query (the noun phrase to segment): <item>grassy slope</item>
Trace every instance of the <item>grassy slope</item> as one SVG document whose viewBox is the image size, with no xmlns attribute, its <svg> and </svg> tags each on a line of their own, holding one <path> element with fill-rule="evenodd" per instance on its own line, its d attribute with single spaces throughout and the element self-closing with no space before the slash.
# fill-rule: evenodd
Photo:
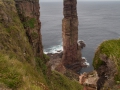
<svg viewBox="0 0 120 90">
<path fill-rule="evenodd" d="M 25 89 L 32 90 L 45 90 L 41 87 L 44 87 L 46 83 L 42 73 L 38 73 L 36 70 L 35 71 L 33 67 L 31 67 L 31 65 L 25 62 L 23 63 L 17 60 L 17 58 L 13 58 L 11 59 L 8 55 L 0 54 L 0 76 L 1 74 L 0 79 L 0 83 L 5 85 L 7 87 L 14 89 L 18 88 L 18 90 L 27 90 Z"/>
<path fill-rule="evenodd" d="M 120 39 L 116 40 L 112 40 L 104 41 L 98 48 L 95 54 L 94 60 L 93 63 L 94 68 L 97 69 L 101 66 L 103 62 L 102 61 L 99 57 L 101 54 L 104 54 L 108 56 L 109 59 L 110 57 L 110 60 L 113 60 L 115 64 L 118 71 L 120 71 Z M 119 80 L 120 82 L 120 73 L 118 72 L 117 78 L 116 76 L 117 82 Z"/>
<path fill-rule="evenodd" d="M 49 85 L 51 90 L 83 90 L 79 83 L 78 82 L 73 80 L 69 80 L 68 78 L 63 75 L 61 75 L 61 74 L 56 72 L 52 72 L 52 76 L 50 78 L 51 83 Z"/>
<path fill-rule="evenodd" d="M 0 14 L 0 88 L 11 88 L 17 90 L 48 90 L 49 87 L 49 90 L 82 90 L 80 85 L 75 81 L 72 81 L 57 72 L 53 72 L 49 75 L 51 76 L 46 75 L 47 68 L 46 67 L 43 61 L 34 57 L 33 54 L 32 49 L 25 34 L 25 31 L 21 22 L 20 21 L 16 11 L 15 4 L 13 0 L 0 0 L 0 9 L 1 7 Z M 37 64 L 36 62 L 37 60 Z"/>
</svg>

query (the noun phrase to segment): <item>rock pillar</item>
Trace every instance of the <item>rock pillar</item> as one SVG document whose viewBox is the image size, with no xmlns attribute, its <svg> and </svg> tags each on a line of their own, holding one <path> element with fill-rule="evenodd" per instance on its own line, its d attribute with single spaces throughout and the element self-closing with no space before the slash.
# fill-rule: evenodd
<svg viewBox="0 0 120 90">
<path fill-rule="evenodd" d="M 76 72 L 80 71 L 81 67 L 81 54 L 77 43 L 78 39 L 78 23 L 77 10 L 76 5 L 77 7 L 77 0 L 64 0 L 64 10 L 63 8 L 64 17 L 62 21 L 62 29 L 63 45 L 63 58 L 62 56 L 63 63 L 65 67 L 72 70 Z"/>
</svg>

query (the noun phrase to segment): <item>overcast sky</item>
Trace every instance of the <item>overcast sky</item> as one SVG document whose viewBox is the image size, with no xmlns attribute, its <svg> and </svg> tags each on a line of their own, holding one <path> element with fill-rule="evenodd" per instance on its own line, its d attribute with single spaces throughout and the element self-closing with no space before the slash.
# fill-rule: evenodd
<svg viewBox="0 0 120 90">
<path fill-rule="evenodd" d="M 62 1 L 64 0 L 40 0 L 40 2 L 57 2 Z M 80 1 L 120 1 L 120 0 L 77 0 Z"/>
</svg>

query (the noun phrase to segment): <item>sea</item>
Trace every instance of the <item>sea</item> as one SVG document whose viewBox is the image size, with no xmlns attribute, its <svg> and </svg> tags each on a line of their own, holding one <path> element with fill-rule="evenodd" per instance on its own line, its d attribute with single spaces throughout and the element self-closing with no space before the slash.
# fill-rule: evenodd
<svg viewBox="0 0 120 90">
<path fill-rule="evenodd" d="M 90 66 L 86 68 L 84 68 L 80 71 L 81 73 L 85 72 L 89 72 L 93 70 L 93 68 L 92 64 L 95 52 L 97 48 L 103 41 L 111 39 L 116 39 L 120 38 L 120 1 L 81 1 L 77 3 L 77 7 L 79 23 L 79 40 L 84 40 L 85 44 L 86 42 L 86 47 L 80 52 L 82 52 L 82 56 L 86 58 L 88 63 L 90 64 Z M 62 50 L 62 28 L 63 10 L 63 2 L 40 2 L 40 18 L 42 25 L 41 29 L 42 35 L 42 40 L 45 54 L 46 53 L 56 53 L 58 50 Z"/>
</svg>

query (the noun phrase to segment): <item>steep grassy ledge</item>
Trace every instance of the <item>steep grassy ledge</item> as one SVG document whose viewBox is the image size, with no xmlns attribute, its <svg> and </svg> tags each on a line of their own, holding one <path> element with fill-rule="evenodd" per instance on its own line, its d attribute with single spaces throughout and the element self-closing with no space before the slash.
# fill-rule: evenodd
<svg viewBox="0 0 120 90">
<path fill-rule="evenodd" d="M 93 63 L 94 69 L 96 69 L 100 78 L 101 78 L 100 82 L 101 82 L 105 85 L 103 86 L 109 87 L 113 88 L 111 87 L 118 85 L 120 82 L 120 39 L 115 39 L 117 40 L 112 40 L 104 41 L 98 48 L 95 54 L 94 60 Z M 117 90 L 119 89 L 115 89 L 113 90 Z"/>
<path fill-rule="evenodd" d="M 14 0 L 0 0 L 0 89 L 15 90 L 82 90 L 82 88 L 78 82 L 76 81 L 70 80 L 66 77 L 57 72 L 51 72 L 47 67 L 45 64 L 47 59 L 49 58 L 45 55 L 44 54 L 44 59 L 43 61 L 40 57 L 36 57 L 36 54 L 35 56 L 33 48 L 31 45 L 29 41 L 29 37 L 27 37 L 26 32 L 26 31 L 24 28 L 24 23 L 21 23 L 21 21 L 17 11 L 16 8 Z M 29 21 L 26 25 L 31 26 L 29 27 L 33 28 L 34 19 L 30 20 Z M 28 3 L 30 1 L 32 0 L 28 0 Z M 36 36 L 35 33 L 34 36 Z"/>
<path fill-rule="evenodd" d="M 32 88 L 39 88 L 38 89 L 42 87 L 38 87 L 36 84 L 36 83 L 41 82 L 45 82 L 44 77 L 43 79 L 42 71 L 40 74 L 36 71 L 34 69 L 36 65 L 34 55 L 31 46 L 28 41 L 28 39 L 26 36 L 25 31 L 17 13 L 14 0 L 4 0 L 0 1 L 0 81 L 1 87 L 6 87 L 14 89 L 18 88 L 19 89 Z"/>
<path fill-rule="evenodd" d="M 104 54 L 108 56 L 107 57 L 114 61 L 115 64 L 118 70 L 119 69 L 120 71 L 120 40 L 119 39 L 117 40 L 112 40 L 104 41 L 98 48 L 95 55 L 93 65 L 95 69 L 97 69 L 101 66 L 103 62 L 100 58 L 100 54 Z"/>
<path fill-rule="evenodd" d="M 9 54 L 12 58 L 14 56 L 18 58 L 18 60 L 26 61 L 26 60 L 32 64 L 34 64 L 34 60 L 35 61 L 33 57 L 32 49 L 29 43 L 28 42 L 28 38 L 26 36 L 25 31 L 21 22 L 19 18 L 16 10 L 15 3 L 13 0 L 3 0 L 1 1 L 0 2 L 0 51 L 5 54 Z"/>
</svg>

